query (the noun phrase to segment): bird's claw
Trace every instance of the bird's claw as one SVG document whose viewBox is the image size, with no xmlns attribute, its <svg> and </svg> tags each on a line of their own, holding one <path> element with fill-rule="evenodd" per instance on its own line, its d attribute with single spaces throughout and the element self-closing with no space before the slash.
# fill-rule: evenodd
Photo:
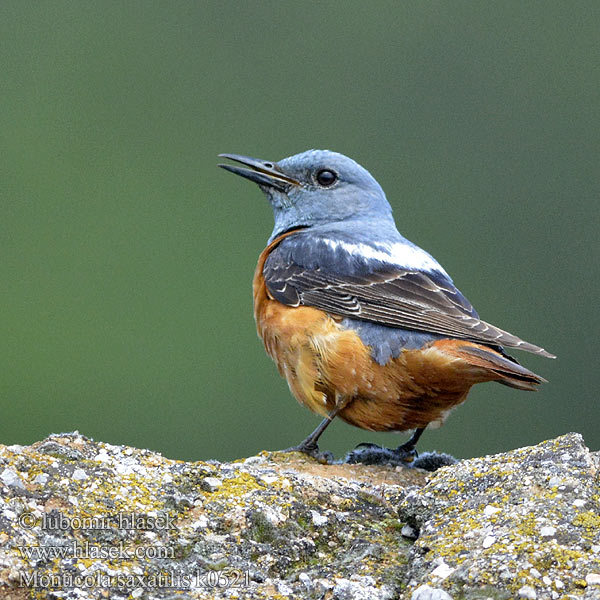
<svg viewBox="0 0 600 600">
<path fill-rule="evenodd" d="M 327 451 L 321 452 L 316 442 L 309 442 L 305 441 L 295 446 L 285 449 L 284 452 L 300 452 L 309 456 L 322 464 L 331 464 L 335 458 L 331 452 Z"/>
</svg>

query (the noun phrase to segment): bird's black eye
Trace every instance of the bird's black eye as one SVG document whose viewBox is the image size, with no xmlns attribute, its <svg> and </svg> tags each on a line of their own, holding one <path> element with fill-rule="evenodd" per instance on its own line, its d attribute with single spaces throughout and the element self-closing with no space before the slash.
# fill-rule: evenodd
<svg viewBox="0 0 600 600">
<path fill-rule="evenodd" d="M 337 181 L 338 177 L 336 173 L 328 169 L 323 169 L 318 171 L 316 175 L 316 179 L 319 185 L 326 187 L 333 185 Z"/>
</svg>

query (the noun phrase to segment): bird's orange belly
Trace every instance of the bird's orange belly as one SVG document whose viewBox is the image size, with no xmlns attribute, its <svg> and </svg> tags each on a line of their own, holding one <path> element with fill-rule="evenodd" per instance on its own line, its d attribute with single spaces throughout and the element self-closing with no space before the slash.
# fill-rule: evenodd
<svg viewBox="0 0 600 600">
<path fill-rule="evenodd" d="M 311 410 L 324 416 L 340 401 L 349 401 L 339 416 L 352 425 L 372 431 L 400 431 L 442 422 L 449 410 L 464 400 L 472 384 L 491 378 L 483 372 L 446 351 L 445 345 L 452 344 L 455 340 L 443 340 L 421 350 L 406 350 L 385 365 L 380 365 L 372 359 L 370 348 L 364 345 L 356 331 L 344 328 L 337 319 L 321 311 L 307 306 L 293 307 L 285 306 L 265 295 L 257 298 L 255 293 L 255 315 L 258 331 L 268 353 L 272 357 L 295 397 Z"/>
</svg>

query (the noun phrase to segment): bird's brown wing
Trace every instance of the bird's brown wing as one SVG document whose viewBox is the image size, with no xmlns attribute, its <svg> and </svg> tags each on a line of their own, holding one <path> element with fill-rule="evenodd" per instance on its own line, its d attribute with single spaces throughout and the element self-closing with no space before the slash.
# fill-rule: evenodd
<svg viewBox="0 0 600 600">
<path fill-rule="evenodd" d="M 291 262 L 287 256 L 284 261 L 273 251 L 266 261 L 263 272 L 268 290 L 277 301 L 290 306 L 308 305 L 338 315 L 394 327 L 432 333 L 489 345 L 515 348 L 547 357 L 555 357 L 543 349 L 481 320 L 468 301 L 445 275 L 438 271 L 427 272 L 386 266 L 381 270 L 362 274 L 342 275 L 318 268 L 307 268 Z"/>
</svg>

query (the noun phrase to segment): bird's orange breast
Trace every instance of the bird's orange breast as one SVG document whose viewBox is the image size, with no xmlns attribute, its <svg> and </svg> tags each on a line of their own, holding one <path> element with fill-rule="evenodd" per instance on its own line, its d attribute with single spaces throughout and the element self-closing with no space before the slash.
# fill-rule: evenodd
<svg viewBox="0 0 600 600">
<path fill-rule="evenodd" d="M 449 410 L 464 400 L 473 383 L 493 379 L 487 370 L 470 364 L 453 353 L 453 346 L 458 340 L 442 340 L 420 350 L 406 350 L 382 366 L 372 359 L 370 348 L 363 343 L 356 331 L 343 327 L 340 318 L 309 306 L 290 307 L 282 304 L 271 297 L 264 281 L 263 268 L 268 255 L 284 236 L 270 244 L 260 256 L 253 279 L 254 313 L 258 333 L 268 353 L 275 362 L 297 400 L 315 412 L 324 416 L 341 400 L 349 400 L 339 417 L 360 428 L 377 431 L 401 431 L 443 421 Z"/>
</svg>

